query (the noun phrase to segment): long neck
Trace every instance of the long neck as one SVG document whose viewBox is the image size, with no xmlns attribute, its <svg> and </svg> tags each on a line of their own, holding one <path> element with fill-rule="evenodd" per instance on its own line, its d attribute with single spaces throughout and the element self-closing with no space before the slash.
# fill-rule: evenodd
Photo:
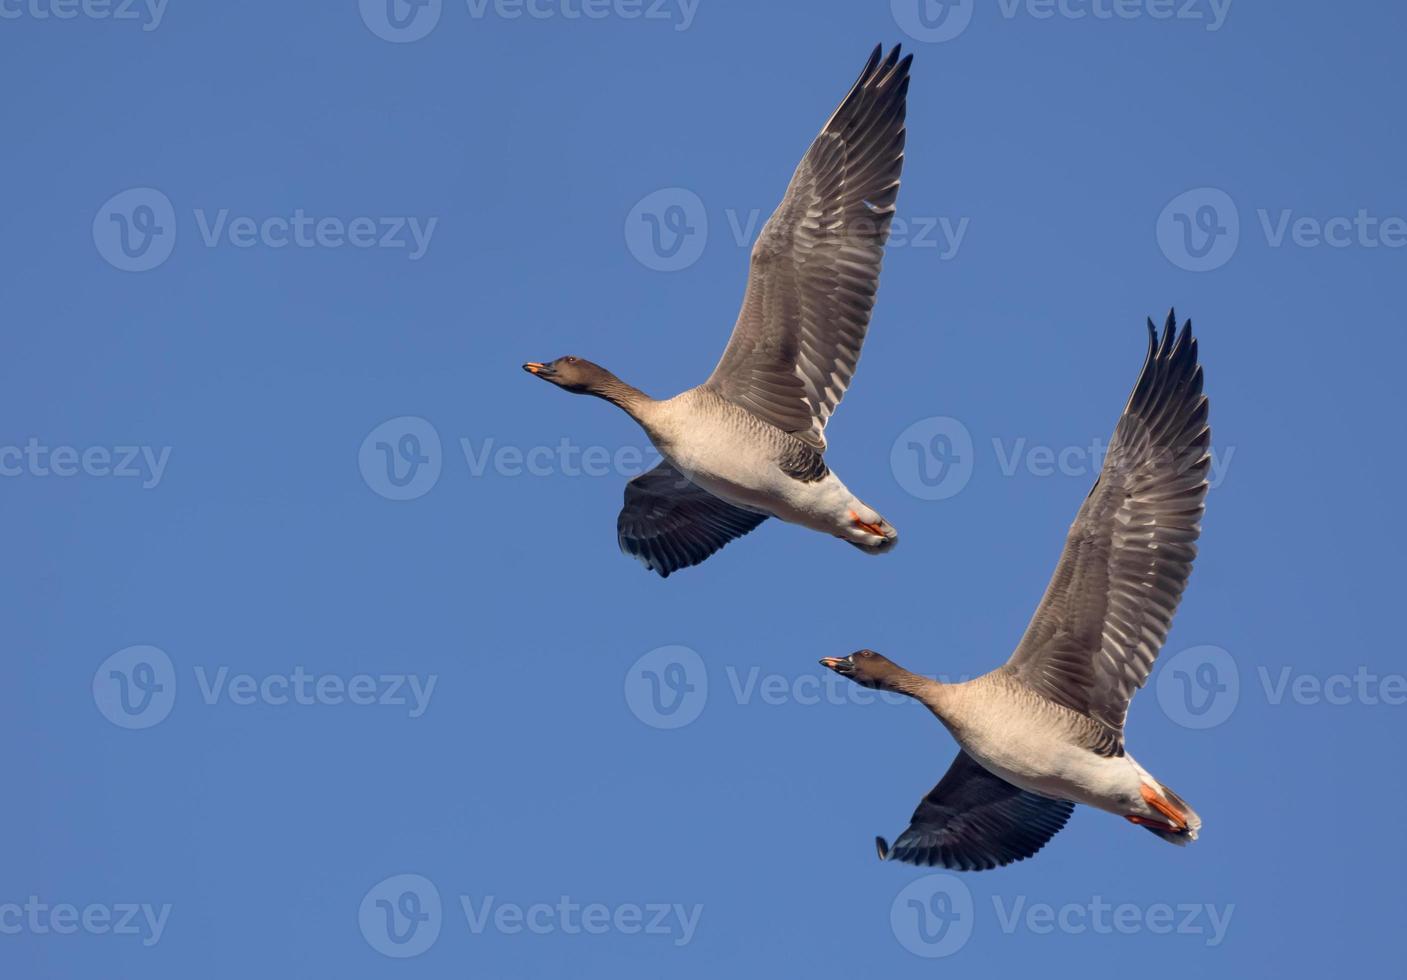
<svg viewBox="0 0 1407 980">
<path fill-rule="evenodd" d="M 639 421 L 642 410 L 653 401 L 648 395 L 607 372 L 605 378 L 593 384 L 588 393 L 601 398 L 616 405 Z"/>
<path fill-rule="evenodd" d="M 919 675 L 898 666 L 884 678 L 882 685 L 884 689 L 911 697 L 927 706 L 933 713 L 942 717 L 941 709 L 946 702 L 950 686 L 933 679 Z"/>
</svg>

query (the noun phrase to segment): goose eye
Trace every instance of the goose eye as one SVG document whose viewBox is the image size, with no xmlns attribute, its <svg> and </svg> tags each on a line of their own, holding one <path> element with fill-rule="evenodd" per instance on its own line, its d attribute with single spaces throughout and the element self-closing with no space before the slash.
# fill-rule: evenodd
<svg viewBox="0 0 1407 980">
<path fill-rule="evenodd" d="M 577 358 L 573 356 L 570 356 L 566 358 L 567 363 L 573 363 L 573 364 L 577 362 Z"/>
</svg>

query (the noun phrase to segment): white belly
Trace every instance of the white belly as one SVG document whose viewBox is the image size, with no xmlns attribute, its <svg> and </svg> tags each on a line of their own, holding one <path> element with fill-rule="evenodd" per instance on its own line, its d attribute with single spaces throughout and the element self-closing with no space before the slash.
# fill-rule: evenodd
<svg viewBox="0 0 1407 980">
<path fill-rule="evenodd" d="M 1079 803 L 1121 815 L 1144 810 L 1139 789 L 1141 780 L 1127 758 L 1101 758 L 1081 749 L 1067 747 L 1050 754 L 1047 766 L 1037 770 L 1024 763 L 1012 766 L 1003 758 L 984 757 L 968 749 L 974 759 L 990 771 L 1022 789 L 1048 797 Z"/>
<path fill-rule="evenodd" d="M 981 726 L 963 732 L 959 740 L 965 750 L 984 768 L 1022 789 L 1048 797 L 1079 803 L 1121 815 L 1145 811 L 1140 789 L 1142 782 L 1141 771 L 1130 757 L 1101 757 L 1074 743 L 1052 736 L 1051 729 L 1044 723 L 1025 724 L 1008 716 L 990 726 Z"/>
<path fill-rule="evenodd" d="M 814 482 L 799 481 L 783 470 L 779 460 L 797 449 L 789 437 L 741 410 L 700 389 L 693 389 L 656 406 L 641 422 L 655 445 L 668 460 L 703 489 L 736 506 L 777 517 L 782 520 L 839 537 L 875 554 L 892 548 L 898 537 L 891 527 L 878 534 L 869 528 L 886 523 L 881 516 L 855 497 L 833 472 Z"/>
<path fill-rule="evenodd" d="M 663 455 L 694 482 L 714 495 L 735 505 L 775 516 L 783 520 L 835 535 L 848 526 L 847 511 L 855 498 L 833 472 L 816 482 L 802 482 L 786 474 L 771 457 L 770 448 L 744 440 L 702 439 L 685 437 L 657 446 Z"/>
</svg>

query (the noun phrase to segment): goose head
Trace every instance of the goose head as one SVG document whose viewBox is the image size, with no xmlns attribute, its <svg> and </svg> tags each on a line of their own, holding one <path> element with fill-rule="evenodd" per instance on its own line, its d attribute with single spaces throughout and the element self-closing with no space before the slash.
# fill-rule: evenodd
<svg viewBox="0 0 1407 980">
<path fill-rule="evenodd" d="M 893 682 L 909 673 L 882 655 L 869 649 L 864 649 L 842 658 L 829 657 L 820 659 L 819 663 L 843 677 L 847 678 L 864 687 L 875 689 L 891 689 Z"/>
<path fill-rule="evenodd" d="M 609 371 L 583 358 L 572 356 L 565 356 L 549 362 L 528 362 L 523 365 L 524 370 L 569 392 L 588 394 L 599 394 L 617 380 Z"/>
</svg>

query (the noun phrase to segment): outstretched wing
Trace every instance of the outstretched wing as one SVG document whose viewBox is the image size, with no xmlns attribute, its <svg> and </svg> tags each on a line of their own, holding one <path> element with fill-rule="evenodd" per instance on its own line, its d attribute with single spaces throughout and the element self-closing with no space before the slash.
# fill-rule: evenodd
<svg viewBox="0 0 1407 980">
<path fill-rule="evenodd" d="M 898 46 L 881 62 L 878 46 L 858 79 L 802 159 L 779 206 L 764 227 L 752 251 L 750 274 L 743 305 L 727 348 L 707 383 L 725 398 L 824 452 L 826 422 L 848 387 L 858 361 L 875 300 L 883 254 L 897 197 L 905 140 L 905 111 L 912 54 L 900 60 Z"/>
<path fill-rule="evenodd" d="M 632 479 L 626 486 L 624 504 L 618 518 L 618 539 L 622 551 L 640 560 L 646 567 L 664 577 L 677 570 L 700 563 L 730 541 L 747 533 L 766 520 L 768 515 L 739 508 L 718 498 L 690 481 L 668 461 L 663 461 L 654 468 Z"/>
<path fill-rule="evenodd" d="M 964 752 L 960 752 L 943 778 L 922 801 L 914 813 L 909 827 L 897 838 L 891 849 L 881 837 L 877 839 L 880 857 L 922 866 L 938 866 L 957 871 L 988 870 L 1033 856 L 1067 823 L 1075 804 L 1044 797 L 1020 789 L 986 770 Z"/>
<path fill-rule="evenodd" d="M 1207 400 L 1190 321 L 1177 333 L 1175 315 L 1170 312 L 1161 340 L 1149 320 L 1149 349 L 1144 368 L 1115 430 L 1101 474 L 1074 521 L 1054 576 L 1021 642 L 1005 668 L 1052 701 L 1083 714 L 1106 727 L 1106 752 L 1122 753 L 1122 730 L 1132 694 L 1145 683 L 1166 636 L 1192 567 L 1207 488 L 1210 441 Z"/>
</svg>

